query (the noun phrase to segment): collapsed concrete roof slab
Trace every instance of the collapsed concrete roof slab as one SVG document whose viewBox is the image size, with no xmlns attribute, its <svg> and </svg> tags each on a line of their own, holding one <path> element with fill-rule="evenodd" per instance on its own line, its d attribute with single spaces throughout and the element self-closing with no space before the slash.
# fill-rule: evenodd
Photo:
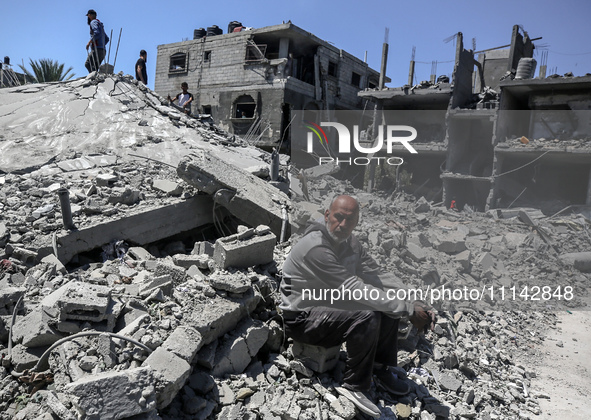
<svg viewBox="0 0 591 420">
<path fill-rule="evenodd" d="M 283 220 L 282 213 L 282 206 L 290 203 L 288 196 L 268 183 L 233 165 L 221 160 L 216 159 L 204 152 L 198 152 L 185 157 L 179 164 L 177 173 L 181 179 L 207 193 L 215 196 L 214 200 L 225 207 L 236 217 L 254 227 L 262 224 L 269 226 L 276 235 L 280 235 Z"/>
<path fill-rule="evenodd" d="M 166 100 L 148 89 L 141 89 L 130 76 L 111 75 L 93 80 L 90 76 L 72 81 L 30 85 L 0 90 L 0 124 L 3 128 L 0 144 L 0 173 L 24 173 L 37 169 L 48 163 L 70 159 L 73 153 L 88 155 L 112 155 L 111 160 L 117 158 L 144 157 L 174 166 L 193 149 L 200 148 L 244 168 L 257 167 L 266 162 L 262 158 L 268 153 L 254 147 L 226 147 L 230 140 L 197 120 L 183 115 L 173 119 L 174 109 L 163 105 Z M 73 163 L 85 167 L 90 164 L 100 165 L 98 161 Z M 65 163 L 63 170 L 73 170 Z"/>
<path fill-rule="evenodd" d="M 114 219 L 77 230 L 57 234 L 58 257 L 64 264 L 69 262 L 75 255 L 95 249 L 114 240 L 124 240 L 141 245 L 157 241 L 213 222 L 212 215 L 213 202 L 210 196 L 195 196 L 186 200 L 171 200 L 171 203 L 134 214 Z M 38 257 L 41 258 L 53 252 L 52 239 L 48 236 L 37 238 L 35 246 L 38 250 Z"/>
</svg>

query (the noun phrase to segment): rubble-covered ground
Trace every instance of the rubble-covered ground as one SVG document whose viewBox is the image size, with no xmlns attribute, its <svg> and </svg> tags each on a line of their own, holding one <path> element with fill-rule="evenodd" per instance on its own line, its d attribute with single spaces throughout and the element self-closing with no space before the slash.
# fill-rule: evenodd
<svg viewBox="0 0 591 420">
<path fill-rule="evenodd" d="M 552 390 L 533 387 L 537 368 L 531 362 L 560 312 L 581 310 L 589 298 L 587 291 L 591 268 L 589 250 L 589 220 L 575 213 L 546 217 L 532 208 L 458 213 L 402 193 L 388 196 L 364 193 L 331 176 L 308 177 L 309 202 L 294 194 L 291 215 L 293 237 L 276 245 L 277 235 L 266 226 L 242 227 L 238 216 L 218 211 L 211 222 L 189 233 L 141 245 L 120 240 L 74 257 L 64 265 L 54 254 L 39 260 L 40 237 L 62 256 L 65 251 L 59 240 L 65 234 L 56 189 L 68 186 L 74 224 L 80 228 L 97 226 L 153 208 L 203 195 L 199 187 L 180 180 L 175 170 L 182 153 L 177 155 L 175 145 L 182 142 L 186 153 L 203 149 L 230 162 L 236 154 L 250 159 L 243 176 L 268 179 L 268 154 L 235 142 L 198 121 L 169 115 L 163 103 L 148 104 L 142 95 L 158 97 L 119 75 L 114 82 L 127 94 L 115 99 L 89 79 L 43 87 L 62 97 L 77 89 L 98 89 L 88 109 L 102 104 L 114 120 L 122 98 L 134 97 L 137 105 L 128 115 L 139 146 L 121 146 L 125 134 L 116 142 L 118 159 L 108 160 L 110 145 L 102 149 L 98 163 L 82 148 L 68 146 L 60 153 L 0 174 L 0 354 L 0 419 L 120 419 L 337 419 L 367 418 L 335 390 L 343 376 L 344 349 L 335 368 L 319 375 L 294 356 L 292 342 L 284 336 L 276 306 L 282 263 L 305 223 L 321 216 L 334 194 L 354 194 L 361 204 L 362 218 L 355 232 L 381 266 L 401 279 L 405 286 L 423 290 L 466 289 L 481 291 L 482 299 L 434 299 L 439 315 L 434 331 L 422 336 L 413 330 L 401 342 L 398 374 L 413 386 L 409 396 L 394 398 L 373 388 L 370 393 L 382 411 L 382 419 L 500 419 L 543 418 L 539 399 L 552 398 Z M 157 155 L 156 161 L 130 156 L 132 147 L 142 148 L 149 136 L 179 157 Z M 13 122 L 0 142 L 1 149 L 13 152 L 19 141 Z M 0 94 L 0 118 L 26 118 L 16 113 L 3 114 L 4 100 Z M 52 134 L 54 142 L 68 141 L 62 132 Z M 180 129 L 184 140 L 167 134 Z M 34 129 L 30 138 L 22 140 L 33 147 Z M 132 132 L 122 122 L 118 132 Z"/>
</svg>

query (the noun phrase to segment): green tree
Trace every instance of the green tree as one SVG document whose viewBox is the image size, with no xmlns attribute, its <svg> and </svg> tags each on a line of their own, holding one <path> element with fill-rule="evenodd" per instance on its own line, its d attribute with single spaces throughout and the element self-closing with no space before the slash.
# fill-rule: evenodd
<svg viewBox="0 0 591 420">
<path fill-rule="evenodd" d="M 41 59 L 37 61 L 30 59 L 30 66 L 33 71 L 33 74 L 21 64 L 18 65 L 24 73 L 35 83 L 39 83 L 48 82 L 70 80 L 75 74 L 73 73 L 69 74 L 73 69 L 73 67 L 69 67 L 64 74 L 64 64 L 60 64 L 56 59 L 56 61 L 49 59 Z"/>
</svg>

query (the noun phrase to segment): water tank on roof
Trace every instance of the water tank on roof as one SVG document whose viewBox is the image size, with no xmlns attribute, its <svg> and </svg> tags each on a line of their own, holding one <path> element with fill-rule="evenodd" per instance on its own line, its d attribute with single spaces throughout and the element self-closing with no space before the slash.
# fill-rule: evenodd
<svg viewBox="0 0 591 420">
<path fill-rule="evenodd" d="M 233 21 L 229 23 L 228 28 L 228 33 L 233 33 L 234 29 L 237 27 L 242 27 L 242 23 L 237 21 Z"/>
<path fill-rule="evenodd" d="M 10 58 L 7 56 L 5 56 L 4 59 L 4 64 L 6 65 L 10 65 Z"/>
<path fill-rule="evenodd" d="M 516 71 L 515 79 L 530 79 L 534 77 L 537 63 L 535 59 L 531 58 L 524 57 L 519 60 L 518 65 Z"/>
<path fill-rule="evenodd" d="M 200 39 L 206 36 L 207 33 L 205 29 L 203 28 L 199 28 L 194 30 L 194 38 L 192 39 Z"/>
<path fill-rule="evenodd" d="M 216 25 L 212 25 L 214 26 L 207 27 L 207 36 L 212 36 L 219 35 L 223 33 L 223 30 Z"/>
</svg>

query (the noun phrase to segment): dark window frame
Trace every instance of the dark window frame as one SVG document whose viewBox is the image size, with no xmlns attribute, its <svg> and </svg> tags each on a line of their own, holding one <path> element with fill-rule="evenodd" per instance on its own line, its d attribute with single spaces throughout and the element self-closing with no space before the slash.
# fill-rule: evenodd
<svg viewBox="0 0 591 420">
<path fill-rule="evenodd" d="M 328 64 L 328 68 L 327 72 L 328 76 L 329 76 L 337 78 L 338 76 L 338 63 L 334 61 L 330 60 L 329 60 Z"/>
<path fill-rule="evenodd" d="M 361 88 L 361 81 L 362 75 L 354 71 L 352 71 L 351 80 L 351 85 L 352 85 L 358 88 Z"/>
<path fill-rule="evenodd" d="M 178 51 L 170 55 L 169 69 L 169 73 L 187 73 L 188 71 L 189 60 L 189 56 L 188 52 Z M 185 66 L 180 66 L 181 63 Z M 178 68 L 175 67 L 178 66 Z"/>
</svg>

